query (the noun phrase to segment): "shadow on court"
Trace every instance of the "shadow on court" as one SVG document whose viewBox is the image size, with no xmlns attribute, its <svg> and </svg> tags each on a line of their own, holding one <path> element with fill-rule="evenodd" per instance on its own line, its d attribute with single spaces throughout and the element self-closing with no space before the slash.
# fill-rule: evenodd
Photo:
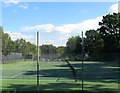
<svg viewBox="0 0 120 93">
<path fill-rule="evenodd" d="M 45 77 L 49 79 L 49 78 L 54 77 L 57 79 L 58 76 L 62 78 L 71 79 L 73 79 L 73 82 L 71 83 L 64 82 L 64 83 L 59 80 L 59 82 L 56 82 L 56 79 L 54 83 L 41 84 L 40 87 L 40 92 L 37 93 L 58 93 L 56 92 L 65 93 L 118 93 L 119 89 L 114 89 L 108 86 L 109 87 L 103 87 L 106 85 L 98 84 L 98 82 L 103 83 L 105 83 L 109 85 L 110 83 L 114 83 L 116 84 L 120 83 L 119 80 L 118 82 L 120 72 L 117 70 L 120 70 L 120 67 L 119 69 L 117 64 L 116 64 L 104 62 L 99 62 L 97 63 L 85 63 L 84 66 L 84 81 L 87 82 L 93 82 L 96 84 L 84 84 L 84 91 L 81 90 L 81 84 L 79 83 L 75 83 L 70 70 L 65 67 L 69 67 L 68 66 L 64 64 L 65 65 L 55 65 L 61 68 L 63 69 L 56 69 L 40 70 L 39 72 L 41 80 Z M 16 89 L 17 93 L 23 93 L 23 91 L 28 91 L 34 93 L 38 92 L 36 90 L 37 86 L 32 84 L 33 85 L 21 84 L 11 84 L 11 85 L 6 88 L 11 88 Z M 77 76 L 79 81 L 81 81 L 82 77 L 81 75 L 82 71 L 81 68 L 81 64 L 77 63 L 73 63 L 72 65 L 76 68 L 77 68 Z M 29 76 L 30 75 L 34 75 L 36 78 L 36 71 L 28 71 L 22 74 Z M 75 90 L 74 92 L 73 89 L 75 89 Z M 76 88 L 78 89 L 76 90 L 75 88 Z M 3 93 L 5 93 L 4 91 Z"/>
<path fill-rule="evenodd" d="M 119 69 L 117 64 L 116 64 L 105 62 L 100 62 L 96 63 L 85 63 L 84 66 L 84 80 L 86 81 L 90 81 L 94 82 L 98 81 L 106 83 L 117 83 L 119 82 L 118 79 L 120 76 L 120 71 L 119 73 L 120 67 Z M 41 70 L 40 69 L 39 74 L 42 80 L 42 77 L 45 77 L 49 79 L 49 77 L 52 78 L 50 77 L 58 78 L 56 77 L 64 78 L 73 79 L 74 77 L 73 78 L 72 73 L 68 66 L 64 64 L 65 65 L 55 65 L 57 66 L 61 68 L 62 69 L 49 69 Z M 73 66 L 74 67 L 75 67 L 77 72 L 77 76 L 78 80 L 81 80 L 82 79 L 82 75 L 81 64 L 77 63 L 72 64 Z M 32 75 L 36 76 L 37 72 L 38 71 L 26 71 L 26 72 L 22 74 L 27 75 Z M 67 67 L 69 68 L 66 68 Z"/>
<path fill-rule="evenodd" d="M 14 90 L 9 91 L 11 92 L 6 92 L 9 90 L 5 90 L 1 93 L 7 93 L 5 92 L 10 93 L 25 93 L 23 92 L 27 93 L 25 92 L 32 93 L 58 93 L 56 92 L 61 93 L 119 93 L 119 91 L 117 90 L 112 89 L 108 88 L 98 88 L 102 85 L 97 85 L 89 87 L 87 90 L 83 90 L 82 92 L 81 87 L 81 85 L 77 84 L 70 83 L 72 84 L 68 83 L 70 84 L 64 83 L 58 83 L 60 84 L 56 83 L 49 83 L 45 85 L 40 85 L 40 91 L 38 92 L 36 88 L 38 86 L 34 85 L 28 85 L 18 84 L 20 85 L 15 84 L 11 84 L 8 88 L 16 89 Z M 76 86 L 80 88 L 80 90 L 73 90 L 69 88 L 72 88 L 76 87 Z M 89 89 L 90 87 L 90 91 Z"/>
</svg>

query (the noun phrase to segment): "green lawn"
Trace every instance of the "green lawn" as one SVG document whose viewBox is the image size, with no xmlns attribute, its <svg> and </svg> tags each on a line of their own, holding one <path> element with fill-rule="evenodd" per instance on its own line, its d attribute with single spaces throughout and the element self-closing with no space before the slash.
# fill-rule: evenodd
<svg viewBox="0 0 120 93">
<path fill-rule="evenodd" d="M 81 66 L 81 62 L 77 61 L 70 61 L 71 64 L 77 69 L 77 73 L 78 81 L 74 83 L 74 79 L 70 70 L 66 63 L 61 61 L 53 61 L 45 62 L 40 61 L 40 72 L 39 70 L 40 78 L 40 82 L 39 80 L 40 86 L 40 90 L 42 91 L 46 90 L 53 91 L 74 91 L 81 91 L 81 81 L 82 77 Z M 92 92 L 90 91 L 97 93 L 105 91 L 112 91 L 109 93 L 118 93 L 119 89 L 118 91 L 118 69 L 119 69 L 116 63 L 112 63 L 94 62 L 84 62 L 84 90 L 88 92 Z M 37 87 L 36 86 L 36 61 L 23 61 L 14 63 L 7 64 L 3 64 L 2 67 L 2 90 L 7 90 L 26 91 L 36 91 Z M 59 75 L 60 78 L 58 82 L 56 82 L 56 81 Z M 0 66 L 1 68 L 1 63 Z"/>
</svg>

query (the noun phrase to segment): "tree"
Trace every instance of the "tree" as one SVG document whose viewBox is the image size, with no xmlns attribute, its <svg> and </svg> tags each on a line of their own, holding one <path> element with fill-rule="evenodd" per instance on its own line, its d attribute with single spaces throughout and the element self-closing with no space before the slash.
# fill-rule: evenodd
<svg viewBox="0 0 120 93">
<path fill-rule="evenodd" d="M 73 36 L 69 38 L 66 44 L 65 51 L 64 55 L 72 60 L 80 60 L 81 59 L 82 49 L 82 41 L 80 37 L 81 36 Z"/>
<path fill-rule="evenodd" d="M 11 40 L 8 42 L 8 46 L 7 46 L 9 51 L 11 52 L 9 53 L 15 53 L 15 42 Z"/>
<path fill-rule="evenodd" d="M 82 43 L 80 36 L 73 36 L 69 38 L 66 44 L 66 46 L 65 50 L 66 54 L 73 54 L 76 53 L 74 54 L 78 53 L 77 54 L 81 53 L 81 41 Z"/>
<path fill-rule="evenodd" d="M 43 45 L 41 46 L 40 47 L 42 56 L 43 55 L 52 54 L 57 53 L 56 47 L 52 45 Z"/>
<path fill-rule="evenodd" d="M 3 29 L 0 25 L 0 39 L 2 39 Z"/>
<path fill-rule="evenodd" d="M 0 27 L 0 52 L 2 52 L 2 37 L 3 31 L 2 27 Z"/>
<path fill-rule="evenodd" d="M 10 36 L 6 33 L 5 34 L 2 27 L 0 27 L 0 41 L 2 38 L 2 54 L 6 56 L 7 55 L 11 53 L 22 53 L 23 56 L 31 54 L 34 55 L 37 53 L 37 49 L 35 45 L 30 43 L 31 42 L 26 42 L 26 40 L 22 39 L 18 39 L 14 41 L 12 40 Z"/>
<path fill-rule="evenodd" d="M 1 27 L 0 26 L 0 30 L 2 41 L 2 54 L 5 55 L 5 56 L 9 54 L 13 51 L 14 51 L 14 46 L 13 48 L 14 45 L 13 40 L 12 42 L 11 38 L 8 34 L 3 32 L 3 28 Z"/>
<path fill-rule="evenodd" d="M 114 14 L 109 14 L 105 16 L 103 16 L 102 22 L 99 22 L 99 25 L 102 26 L 98 29 L 100 34 L 101 34 L 102 37 L 104 41 L 105 46 L 104 44 L 104 52 L 120 52 L 120 13 L 112 13 Z"/>
<path fill-rule="evenodd" d="M 64 47 L 62 46 L 58 46 L 57 48 L 57 52 L 59 55 L 63 55 L 64 53 Z"/>
<path fill-rule="evenodd" d="M 37 53 L 37 49 L 35 45 L 30 43 L 31 42 L 26 42 L 26 40 L 22 39 L 17 39 L 15 42 L 16 49 L 14 50 L 18 53 L 22 53 L 23 56 L 30 55 L 30 54 L 35 55 Z"/>
<path fill-rule="evenodd" d="M 88 32 L 87 30 L 85 34 L 86 36 L 84 43 L 84 47 L 85 53 L 86 53 L 90 56 L 92 54 L 96 54 L 100 52 L 103 48 L 104 44 L 103 40 L 98 32 L 99 31 L 93 30 L 88 30 Z"/>
<path fill-rule="evenodd" d="M 18 39 L 15 41 L 16 47 L 16 52 L 18 53 L 22 53 L 22 54 L 24 57 L 26 52 L 25 49 L 26 49 L 25 42 L 27 42 L 23 39 Z M 28 48 L 27 51 L 29 48 L 28 46 Z"/>
<path fill-rule="evenodd" d="M 81 54 L 82 52 L 82 39 L 78 36 L 76 36 L 76 43 L 75 54 Z"/>
<path fill-rule="evenodd" d="M 30 50 L 33 55 L 36 55 L 37 53 L 37 49 L 36 45 L 30 43 Z M 41 53 L 40 51 L 39 53 Z"/>
</svg>

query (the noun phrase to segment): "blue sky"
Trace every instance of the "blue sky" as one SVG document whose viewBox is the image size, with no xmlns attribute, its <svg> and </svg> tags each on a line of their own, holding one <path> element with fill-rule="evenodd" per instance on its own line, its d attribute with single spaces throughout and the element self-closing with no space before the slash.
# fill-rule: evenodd
<svg viewBox="0 0 120 93">
<path fill-rule="evenodd" d="M 35 44 L 36 44 L 36 31 L 39 31 L 40 33 L 40 43 L 43 44 L 53 44 L 57 46 L 66 44 L 68 38 L 73 35 L 81 35 L 81 31 L 85 31 L 91 29 L 96 29 L 100 26 L 98 26 L 98 22 L 101 21 L 103 15 L 114 12 L 117 12 L 117 3 L 115 2 L 69 2 L 23 2 L 11 2 L 13 3 L 8 2 L 4 2 L 3 4 L 2 2 L 2 25 L 4 29 L 4 31 L 10 35 L 13 40 L 15 40 L 19 38 L 23 38 Z"/>
</svg>

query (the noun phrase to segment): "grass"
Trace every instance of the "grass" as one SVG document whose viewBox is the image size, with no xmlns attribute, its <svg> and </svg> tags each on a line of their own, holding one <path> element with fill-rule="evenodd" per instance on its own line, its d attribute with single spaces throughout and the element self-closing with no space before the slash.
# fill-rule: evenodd
<svg viewBox="0 0 120 93">
<path fill-rule="evenodd" d="M 40 79 L 39 84 L 40 82 L 40 90 L 43 91 L 79 91 L 80 93 L 81 89 L 81 78 L 82 80 L 81 71 L 81 62 L 77 61 L 71 61 L 71 63 L 77 70 L 78 82 L 74 82 L 74 78 L 73 78 L 70 70 L 66 63 L 61 61 L 54 61 L 44 62 L 40 61 L 40 69 L 39 73 L 40 75 Z M 113 63 L 93 62 L 84 62 L 84 89 L 86 92 L 87 93 L 93 92 L 97 93 L 105 91 L 111 91 L 111 93 L 118 93 L 119 90 L 118 85 L 118 77 L 119 71 L 118 73 L 119 68 L 118 68 L 117 64 Z M 36 91 L 37 87 L 36 86 L 36 61 L 23 61 L 14 63 L 7 64 L 3 64 L 2 67 L 2 90 L 7 90 L 24 91 Z M 58 76 L 60 76 L 60 79 L 57 83 L 56 80 L 57 80 Z"/>
</svg>

